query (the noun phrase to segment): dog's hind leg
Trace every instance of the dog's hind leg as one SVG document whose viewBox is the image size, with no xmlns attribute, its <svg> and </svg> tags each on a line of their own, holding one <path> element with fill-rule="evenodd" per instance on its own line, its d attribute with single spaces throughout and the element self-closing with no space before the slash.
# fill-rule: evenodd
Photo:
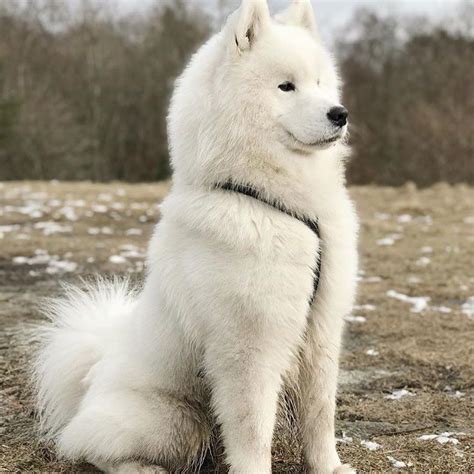
<svg viewBox="0 0 474 474">
<path fill-rule="evenodd" d="M 85 460 L 107 472 L 116 473 L 137 473 L 166 472 L 166 469 L 173 470 L 181 469 L 198 460 L 207 446 L 209 434 L 205 417 L 198 408 L 169 393 L 123 389 L 107 393 L 88 393 L 81 404 L 79 411 L 61 433 L 58 439 L 58 448 L 61 455 L 73 460 Z"/>
</svg>

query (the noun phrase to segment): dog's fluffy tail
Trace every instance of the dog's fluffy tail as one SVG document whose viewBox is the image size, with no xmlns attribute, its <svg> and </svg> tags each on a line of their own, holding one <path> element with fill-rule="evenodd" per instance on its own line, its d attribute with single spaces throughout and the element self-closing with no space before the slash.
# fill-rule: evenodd
<svg viewBox="0 0 474 474">
<path fill-rule="evenodd" d="M 100 279 L 92 283 L 84 283 L 83 288 L 64 286 L 65 295 L 61 298 L 49 301 L 45 306 L 45 312 L 52 323 L 39 329 L 40 346 L 33 365 L 33 379 L 35 390 L 37 407 L 42 431 L 50 437 L 54 437 L 70 420 L 75 414 L 87 388 L 87 376 L 96 363 L 100 361 L 122 324 L 133 311 L 136 298 L 136 291 L 131 289 L 128 281 L 116 279 L 109 281 Z"/>
</svg>

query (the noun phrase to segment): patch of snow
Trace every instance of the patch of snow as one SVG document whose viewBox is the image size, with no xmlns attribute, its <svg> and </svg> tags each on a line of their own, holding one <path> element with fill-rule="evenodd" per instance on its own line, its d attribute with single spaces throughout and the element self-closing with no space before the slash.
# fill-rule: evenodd
<svg viewBox="0 0 474 474">
<path fill-rule="evenodd" d="M 105 227 L 99 228 L 93 227 L 88 229 L 88 234 L 91 235 L 101 235 L 99 234 L 108 235 L 113 235 L 113 230 L 109 227 Z"/>
<path fill-rule="evenodd" d="M 462 392 L 458 390 L 454 391 L 452 387 L 448 385 L 446 387 L 445 385 L 444 391 L 448 393 L 448 395 L 452 396 L 455 398 L 461 398 L 465 396 L 465 392 Z"/>
<path fill-rule="evenodd" d="M 131 244 L 125 244 L 120 246 L 120 249 L 127 251 L 137 251 L 138 249 L 139 248 L 135 245 Z"/>
<path fill-rule="evenodd" d="M 349 322 L 358 323 L 364 323 L 368 320 L 365 317 L 361 316 L 348 315 L 345 317 L 345 321 Z"/>
<path fill-rule="evenodd" d="M 453 435 L 463 436 L 465 433 L 444 432 L 440 434 L 430 434 L 419 436 L 417 439 L 421 441 L 430 441 L 434 440 L 441 444 L 451 444 L 455 445 L 459 444 L 459 440 L 453 437 Z"/>
<path fill-rule="evenodd" d="M 46 273 L 50 274 L 63 273 L 67 273 L 74 272 L 78 267 L 77 263 L 69 261 L 61 260 L 51 260 L 46 270 Z"/>
<path fill-rule="evenodd" d="M 420 251 L 422 253 L 428 254 L 433 253 L 433 248 L 429 246 L 425 246 L 421 248 Z"/>
<path fill-rule="evenodd" d="M 430 301 L 430 297 L 420 296 L 422 297 L 412 297 L 399 293 L 394 290 L 390 290 L 387 292 L 387 296 L 413 305 L 411 312 L 418 313 L 423 312 L 428 306 L 428 302 Z"/>
<path fill-rule="evenodd" d="M 369 304 L 365 304 L 363 305 L 355 305 L 354 308 L 355 310 L 366 311 L 373 311 L 377 308 L 373 305 Z"/>
<path fill-rule="evenodd" d="M 385 396 L 386 399 L 395 400 L 399 400 L 404 397 L 408 396 L 412 397 L 417 395 L 416 394 L 405 389 L 399 389 L 401 390 L 396 390 L 392 392 L 392 394 Z"/>
<path fill-rule="evenodd" d="M 387 456 L 387 458 L 395 469 L 400 469 L 413 466 L 414 465 L 410 462 L 407 463 L 402 461 L 397 460 L 391 456 Z"/>
<path fill-rule="evenodd" d="M 77 221 L 78 217 L 74 208 L 69 206 L 65 206 L 67 207 L 64 207 L 59 210 L 59 214 L 63 216 L 68 220 L 73 221 Z"/>
<path fill-rule="evenodd" d="M 93 204 L 91 207 L 92 211 L 96 213 L 101 213 L 103 214 L 108 212 L 108 207 L 104 205 L 100 204 Z"/>
<path fill-rule="evenodd" d="M 109 262 L 110 262 L 114 264 L 125 264 L 127 263 L 127 259 L 124 257 L 120 255 L 114 255 L 109 257 Z"/>
<path fill-rule="evenodd" d="M 113 198 L 111 194 L 105 193 L 100 193 L 98 196 L 98 200 L 103 201 L 109 202 L 113 200 Z"/>
<path fill-rule="evenodd" d="M 454 447 L 455 453 L 456 453 L 455 456 L 460 458 L 464 458 L 465 456 L 463 452 L 458 449 L 459 448 Z"/>
<path fill-rule="evenodd" d="M 382 278 L 378 276 L 369 276 L 371 277 L 364 278 L 363 281 L 367 283 L 377 283 L 382 281 Z"/>
<path fill-rule="evenodd" d="M 412 284 L 417 284 L 421 283 L 422 279 L 416 276 L 409 276 L 407 279 L 408 282 Z"/>
<path fill-rule="evenodd" d="M 77 199 L 79 200 L 67 200 L 65 203 L 66 206 L 78 207 L 82 208 L 86 206 L 86 201 L 82 199 Z"/>
<path fill-rule="evenodd" d="M 142 235 L 143 231 L 140 229 L 135 228 L 131 228 L 127 230 L 125 234 L 127 236 L 137 236 Z"/>
<path fill-rule="evenodd" d="M 444 306 L 432 306 L 429 308 L 433 311 L 442 313 L 447 314 L 452 313 L 452 309 L 448 307 Z"/>
<path fill-rule="evenodd" d="M 347 437 L 345 432 L 342 432 L 342 438 L 336 438 L 336 442 L 338 443 L 349 444 L 353 442 L 353 438 L 348 436 Z"/>
<path fill-rule="evenodd" d="M 382 446 L 379 444 L 375 442 L 371 441 L 362 440 L 360 444 L 366 448 L 371 451 L 375 451 L 381 448 Z"/>
<path fill-rule="evenodd" d="M 8 233 L 16 231 L 20 229 L 20 225 L 16 224 L 12 225 L 0 225 L 0 233 Z"/>
<path fill-rule="evenodd" d="M 390 246 L 394 245 L 396 240 L 389 236 L 382 239 L 377 240 L 376 243 L 377 245 L 382 246 Z"/>
<path fill-rule="evenodd" d="M 461 310 L 463 314 L 467 315 L 469 319 L 474 319 L 474 296 L 470 296 L 461 306 Z"/>
<path fill-rule="evenodd" d="M 387 220 L 391 218 L 390 214 L 384 213 L 375 213 L 375 218 L 379 220 Z"/>
<path fill-rule="evenodd" d="M 47 251 L 41 249 L 37 249 L 33 257 L 16 256 L 12 261 L 15 265 L 47 265 L 46 273 L 51 274 L 74 272 L 78 267 L 77 263 L 66 260 L 62 260 L 56 255 L 49 255 Z M 38 276 L 40 272 L 31 270 L 29 275 Z"/>
<path fill-rule="evenodd" d="M 18 256 L 13 258 L 12 262 L 17 265 L 40 265 L 49 264 L 52 258 L 47 252 L 41 249 L 35 250 L 35 255 L 32 257 Z"/>
<path fill-rule="evenodd" d="M 135 246 L 133 245 L 128 244 L 126 245 L 121 246 L 121 256 L 128 258 L 139 259 L 145 258 L 145 254 L 141 251 Z"/>
<path fill-rule="evenodd" d="M 377 243 L 379 245 L 393 245 L 396 241 L 401 239 L 403 236 L 399 234 L 392 234 L 388 235 L 383 239 L 378 240 Z"/>
<path fill-rule="evenodd" d="M 33 225 L 33 229 L 42 230 L 43 234 L 47 236 L 60 233 L 70 233 L 74 229 L 70 226 L 64 226 L 56 222 L 50 221 L 45 222 L 38 222 Z"/>
<path fill-rule="evenodd" d="M 461 251 L 460 250 L 459 246 L 449 246 L 449 245 L 445 247 L 446 252 L 449 253 L 453 253 L 457 254 Z"/>
<path fill-rule="evenodd" d="M 4 206 L 4 211 L 7 213 L 17 213 L 28 216 L 33 219 L 37 219 L 43 217 L 43 210 L 41 206 L 38 202 L 28 202 L 23 206 Z"/>
<path fill-rule="evenodd" d="M 402 223 L 408 223 L 412 221 L 413 219 L 413 217 L 411 215 L 407 214 L 401 214 L 403 215 L 399 215 L 397 219 L 397 222 Z"/>
<path fill-rule="evenodd" d="M 375 357 L 379 355 L 379 351 L 378 351 L 374 349 L 369 349 L 366 351 L 366 355 L 370 356 Z"/>
<path fill-rule="evenodd" d="M 422 257 L 416 261 L 416 265 L 419 266 L 424 267 L 428 266 L 431 262 L 431 259 L 427 257 Z"/>
</svg>

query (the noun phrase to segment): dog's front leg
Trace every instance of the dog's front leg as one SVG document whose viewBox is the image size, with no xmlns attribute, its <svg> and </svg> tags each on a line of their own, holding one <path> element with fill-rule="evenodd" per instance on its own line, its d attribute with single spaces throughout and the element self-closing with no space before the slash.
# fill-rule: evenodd
<svg viewBox="0 0 474 474">
<path fill-rule="evenodd" d="M 300 384 L 301 396 L 300 419 L 305 455 L 310 474 L 355 473 L 349 466 L 342 466 L 336 450 L 335 429 L 335 412 L 339 354 L 342 329 L 343 325 L 342 320 L 325 318 L 321 315 L 317 315 L 308 323 L 307 338 L 302 355 L 300 371 Z"/>
<path fill-rule="evenodd" d="M 211 382 L 213 407 L 219 423 L 226 453 L 226 459 L 232 474 L 267 474 L 271 472 L 271 445 L 275 423 L 278 399 L 282 384 L 282 376 L 287 369 L 301 339 L 301 331 L 296 330 L 294 335 L 286 329 L 284 337 L 271 324 L 275 322 L 268 319 L 268 324 L 256 323 L 249 323 L 245 329 L 226 328 L 216 333 L 214 339 L 206 348 L 206 364 L 207 374 Z"/>
</svg>

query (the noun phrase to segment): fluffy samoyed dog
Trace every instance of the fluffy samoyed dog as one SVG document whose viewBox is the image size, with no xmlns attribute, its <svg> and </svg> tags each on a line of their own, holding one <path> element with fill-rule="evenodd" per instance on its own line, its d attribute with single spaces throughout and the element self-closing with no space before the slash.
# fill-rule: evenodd
<svg viewBox="0 0 474 474">
<path fill-rule="evenodd" d="M 174 186 L 162 205 L 162 216 L 149 246 L 146 281 L 141 291 L 132 291 L 126 283 L 100 281 L 85 289 L 68 289 L 64 298 L 53 302 L 48 309 L 52 322 L 44 331 L 45 339 L 35 363 L 38 407 L 45 430 L 56 443 L 59 454 L 69 460 L 85 460 L 110 473 L 198 471 L 217 430 L 232 474 L 261 474 L 271 472 L 271 446 L 280 401 L 291 397 L 309 473 L 352 473 L 350 466 L 342 465 L 336 450 L 334 421 L 339 356 L 344 317 L 351 311 L 356 288 L 357 256 L 357 218 L 345 186 L 344 167 L 347 112 L 340 103 L 339 79 L 332 59 L 320 42 L 310 1 L 297 0 L 273 19 L 264 0 L 245 0 L 222 29 L 196 53 L 176 85 L 169 115 L 169 130 Z"/>
</svg>

